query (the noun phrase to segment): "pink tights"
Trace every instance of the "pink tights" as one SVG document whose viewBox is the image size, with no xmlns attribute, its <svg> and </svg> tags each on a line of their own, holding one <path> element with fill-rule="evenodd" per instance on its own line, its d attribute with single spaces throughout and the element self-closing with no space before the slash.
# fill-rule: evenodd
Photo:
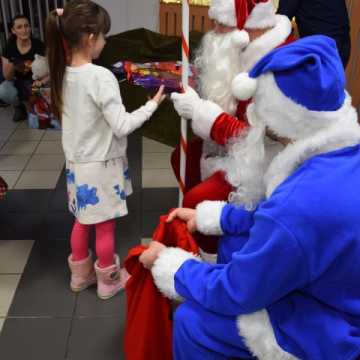
<svg viewBox="0 0 360 360">
<path fill-rule="evenodd" d="M 86 225 L 82 224 L 77 220 L 75 221 L 71 235 L 72 260 L 77 261 L 82 260 L 88 257 L 89 239 L 89 234 L 92 226 L 95 226 L 96 234 L 96 254 L 98 258 L 98 267 L 103 268 L 110 266 L 114 263 L 114 253 L 115 241 L 114 237 L 115 227 L 115 219 L 93 225 Z"/>
</svg>

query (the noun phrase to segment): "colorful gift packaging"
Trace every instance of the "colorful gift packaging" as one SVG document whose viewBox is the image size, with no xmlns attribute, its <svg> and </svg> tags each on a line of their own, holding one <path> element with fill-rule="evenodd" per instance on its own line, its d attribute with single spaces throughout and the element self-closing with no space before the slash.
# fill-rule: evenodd
<svg viewBox="0 0 360 360">
<path fill-rule="evenodd" d="M 137 63 L 126 61 L 124 62 L 118 62 L 112 66 L 112 70 L 120 80 L 128 80 L 130 84 L 141 86 L 152 91 L 157 89 L 164 84 L 166 93 L 177 92 L 182 92 L 181 82 L 182 70 L 182 65 L 180 61 L 174 62 L 159 62 Z M 195 70 L 193 65 L 190 65 L 189 78 L 189 85 L 195 88 Z"/>
<path fill-rule="evenodd" d="M 56 129 L 60 129 L 60 125 L 58 121 L 54 116 L 51 109 L 50 87 L 32 87 L 32 95 L 30 99 L 30 103 L 31 109 L 28 115 L 28 123 L 30 128 L 45 129 L 49 128 Z"/>
</svg>

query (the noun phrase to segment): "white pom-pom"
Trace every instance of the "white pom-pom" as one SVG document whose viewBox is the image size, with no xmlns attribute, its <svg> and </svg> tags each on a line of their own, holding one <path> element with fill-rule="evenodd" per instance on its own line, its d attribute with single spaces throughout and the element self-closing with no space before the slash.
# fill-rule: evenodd
<svg viewBox="0 0 360 360">
<path fill-rule="evenodd" d="M 240 73 L 233 79 L 232 84 L 232 93 L 237 99 L 242 100 L 248 100 L 253 97 L 256 91 L 257 87 L 257 80 L 249 77 L 248 73 Z"/>
<path fill-rule="evenodd" d="M 250 42 L 249 33 L 244 30 L 236 30 L 232 35 L 232 36 L 231 40 L 234 45 L 235 46 L 240 48 L 241 49 L 245 48 Z"/>
</svg>

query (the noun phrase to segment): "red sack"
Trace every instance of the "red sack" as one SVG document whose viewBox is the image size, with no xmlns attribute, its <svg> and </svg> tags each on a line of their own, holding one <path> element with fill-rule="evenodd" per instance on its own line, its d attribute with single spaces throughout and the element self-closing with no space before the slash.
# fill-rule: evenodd
<svg viewBox="0 0 360 360">
<path fill-rule="evenodd" d="M 138 258 L 147 247 L 143 246 L 139 246 L 130 250 L 125 262 L 126 270 L 132 275 L 126 285 L 127 308 L 124 345 L 126 360 L 172 360 L 172 310 L 171 301 L 164 297 L 159 291 L 153 281 L 151 272 L 143 267 Z M 167 215 L 160 217 L 160 223 L 154 233 L 153 239 L 162 243 L 168 246 L 179 247 L 185 250 L 198 254 L 198 248 L 194 240 L 187 229 L 186 224 L 177 219 L 170 223 L 165 223 Z"/>
</svg>

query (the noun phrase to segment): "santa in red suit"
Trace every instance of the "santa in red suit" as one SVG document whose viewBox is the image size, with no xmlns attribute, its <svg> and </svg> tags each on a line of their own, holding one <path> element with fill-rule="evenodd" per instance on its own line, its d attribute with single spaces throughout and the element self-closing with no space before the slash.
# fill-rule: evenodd
<svg viewBox="0 0 360 360">
<path fill-rule="evenodd" d="M 237 137 L 244 135 L 248 126 L 246 115 L 246 109 L 250 101 L 238 101 L 236 97 L 237 86 L 241 79 L 236 77 L 238 73 L 249 71 L 258 60 L 275 48 L 292 41 L 292 28 L 290 22 L 286 16 L 276 15 L 272 0 L 212 0 L 208 15 L 215 21 L 215 28 L 204 36 L 196 57 L 195 62 L 199 76 L 198 93 L 190 87 L 182 94 L 172 93 L 172 98 L 175 108 L 179 115 L 187 119 L 191 119 L 192 128 L 197 137 L 189 143 L 187 148 L 186 189 L 183 206 L 190 208 L 195 208 L 197 204 L 205 200 L 227 200 L 233 189 L 239 187 L 239 179 L 231 164 L 230 146 L 235 142 Z M 217 250 L 217 237 L 213 237 L 196 234 L 195 237 L 205 259 L 209 261 L 216 259 L 209 254 L 215 254 Z M 172 163 L 176 176 L 179 177 L 179 148 L 172 155 Z"/>
</svg>

